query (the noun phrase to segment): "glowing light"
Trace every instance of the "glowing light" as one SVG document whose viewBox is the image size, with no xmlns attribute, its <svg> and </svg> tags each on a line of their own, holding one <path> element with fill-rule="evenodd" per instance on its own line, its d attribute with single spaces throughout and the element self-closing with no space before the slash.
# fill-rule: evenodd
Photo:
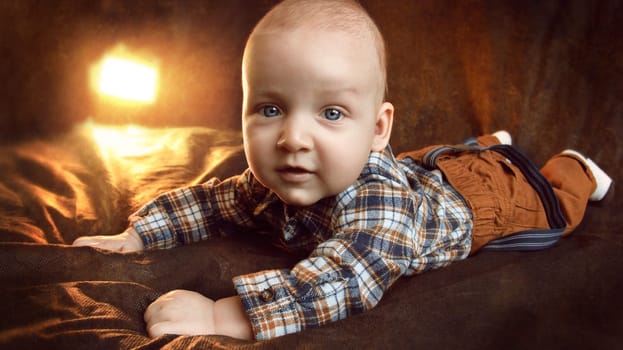
<svg viewBox="0 0 623 350">
<path fill-rule="evenodd" d="M 155 100 L 157 79 L 157 73 L 155 68 L 128 59 L 117 57 L 108 57 L 103 60 L 100 69 L 98 87 L 101 92 L 108 95 L 127 100 L 137 101 L 150 103 Z"/>
<path fill-rule="evenodd" d="M 136 125 L 129 124 L 123 125 L 111 125 L 99 124 L 89 119 L 81 126 L 86 134 L 90 135 L 98 146 L 101 152 L 107 157 L 111 157 L 118 160 L 125 159 L 131 162 L 135 162 L 137 158 L 145 159 L 145 157 L 156 156 L 161 156 L 164 154 L 170 154 L 171 159 L 179 158 L 182 159 L 186 157 L 184 150 L 187 146 L 184 140 L 187 140 L 186 131 L 182 129 L 166 127 L 164 128 L 143 127 Z"/>
<path fill-rule="evenodd" d="M 165 146 L 150 138 L 146 129 L 137 126 L 129 125 L 128 126 L 114 127 L 92 126 L 92 134 L 95 140 L 99 145 L 101 150 L 118 158 L 126 158 L 143 156 L 161 148 Z"/>
</svg>

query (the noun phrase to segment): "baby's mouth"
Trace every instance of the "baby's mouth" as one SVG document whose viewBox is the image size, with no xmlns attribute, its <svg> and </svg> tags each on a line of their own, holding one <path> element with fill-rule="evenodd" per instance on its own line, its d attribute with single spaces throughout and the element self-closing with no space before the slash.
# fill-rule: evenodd
<svg viewBox="0 0 623 350">
<path fill-rule="evenodd" d="M 299 167 L 285 167 L 278 170 L 281 172 L 301 173 L 309 173 L 309 171 L 303 168 Z"/>
<path fill-rule="evenodd" d="M 282 180 L 289 182 L 301 182 L 307 180 L 307 178 L 313 174 L 310 170 L 300 167 L 293 167 L 288 166 L 277 169 L 277 171 Z"/>
</svg>

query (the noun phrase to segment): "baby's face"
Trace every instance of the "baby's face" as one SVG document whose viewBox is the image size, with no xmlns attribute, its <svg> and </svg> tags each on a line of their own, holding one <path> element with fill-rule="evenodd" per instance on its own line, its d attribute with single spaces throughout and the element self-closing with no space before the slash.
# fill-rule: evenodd
<svg viewBox="0 0 623 350">
<path fill-rule="evenodd" d="M 370 152 L 382 150 L 388 141 L 378 135 L 384 127 L 379 124 L 379 116 L 386 112 L 390 104 L 381 102 L 382 93 L 378 78 L 379 67 L 374 45 L 355 40 L 351 34 L 336 32 L 312 32 L 299 29 L 294 31 L 262 33 L 253 38 L 246 55 L 243 70 L 243 129 L 245 152 L 252 172 L 261 183 L 272 190 L 287 204 L 302 206 L 310 205 L 321 199 L 339 193 L 355 182 L 367 161 Z"/>
</svg>

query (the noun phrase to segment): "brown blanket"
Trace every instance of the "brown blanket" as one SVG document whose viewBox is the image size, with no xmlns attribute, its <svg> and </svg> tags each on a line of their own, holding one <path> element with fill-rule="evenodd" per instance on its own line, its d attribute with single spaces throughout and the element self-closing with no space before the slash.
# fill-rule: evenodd
<svg viewBox="0 0 623 350">
<path fill-rule="evenodd" d="M 214 298 L 230 295 L 234 292 L 231 282 L 232 276 L 265 268 L 291 266 L 298 257 L 287 256 L 244 234 L 165 251 L 121 254 L 65 245 L 79 235 L 117 233 L 125 227 L 127 215 L 147 198 L 170 188 L 203 180 L 214 175 L 223 177 L 244 167 L 239 135 L 200 128 L 148 129 L 144 128 L 106 127 L 86 124 L 60 138 L 3 147 L 1 185 L 0 301 L 0 345 L 4 348 L 166 348 L 177 349 L 240 346 L 293 348 L 300 347 L 334 348 L 347 344 L 354 347 L 393 348 L 412 346 L 503 347 L 509 343 L 520 347 L 573 345 L 577 343 L 614 345 L 618 343 L 623 323 L 620 315 L 623 260 L 621 236 L 594 234 L 586 229 L 559 244 L 555 249 L 534 253 L 483 253 L 445 269 L 399 281 L 374 310 L 328 326 L 262 343 L 245 343 L 222 337 L 195 337 L 167 336 L 151 340 L 146 334 L 142 315 L 147 305 L 162 293 L 178 288 L 195 290 Z M 133 140 L 121 141 L 130 133 Z"/>
<path fill-rule="evenodd" d="M 105 1 L 0 1 L 0 144 L 0 232 L 0 349 L 94 349 L 319 348 L 380 348 L 493 349 L 618 348 L 623 341 L 623 219 L 623 195 L 603 207 L 589 206 L 584 223 L 572 235 L 545 252 L 481 253 L 447 268 L 399 280 L 373 310 L 333 324 L 265 342 L 242 342 L 222 337 L 146 336 L 142 315 L 147 304 L 163 293 L 176 288 L 192 289 L 214 298 L 232 294 L 231 276 L 264 268 L 292 265 L 299 257 L 286 256 L 244 232 L 233 232 L 231 237 L 166 251 L 119 254 L 66 245 L 81 235 L 118 233 L 125 228 L 127 215 L 160 191 L 238 172 L 244 167 L 239 134 L 209 128 L 240 129 L 240 56 L 245 37 L 255 22 L 277 0 Z M 392 146 L 397 153 L 434 143 L 463 141 L 466 137 L 503 128 L 511 131 L 515 144 L 539 165 L 549 156 L 568 147 L 587 153 L 620 183 L 623 163 L 623 5 L 619 0 L 469 1 L 438 0 L 361 0 L 386 36 L 389 53 L 389 99 L 397 106 Z M 165 69 L 160 101 L 135 119 L 120 113 L 111 121 L 99 116 L 87 88 L 86 67 L 120 41 L 158 56 Z M 134 122 L 150 128 L 107 127 L 80 122 L 90 114 L 104 122 Z"/>
</svg>

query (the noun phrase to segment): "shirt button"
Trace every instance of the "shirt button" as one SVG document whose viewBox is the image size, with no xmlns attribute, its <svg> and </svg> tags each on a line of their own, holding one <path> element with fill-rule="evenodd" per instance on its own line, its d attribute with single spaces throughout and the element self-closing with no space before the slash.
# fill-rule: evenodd
<svg viewBox="0 0 623 350">
<path fill-rule="evenodd" d="M 275 295 L 274 296 L 274 291 L 271 289 L 266 289 L 260 292 L 260 299 L 265 302 L 269 302 L 273 300 Z"/>
<path fill-rule="evenodd" d="M 296 219 L 294 219 L 292 218 L 287 221 L 285 225 L 285 230 L 289 231 L 288 232 L 292 231 L 296 228 L 297 224 Z"/>
</svg>

